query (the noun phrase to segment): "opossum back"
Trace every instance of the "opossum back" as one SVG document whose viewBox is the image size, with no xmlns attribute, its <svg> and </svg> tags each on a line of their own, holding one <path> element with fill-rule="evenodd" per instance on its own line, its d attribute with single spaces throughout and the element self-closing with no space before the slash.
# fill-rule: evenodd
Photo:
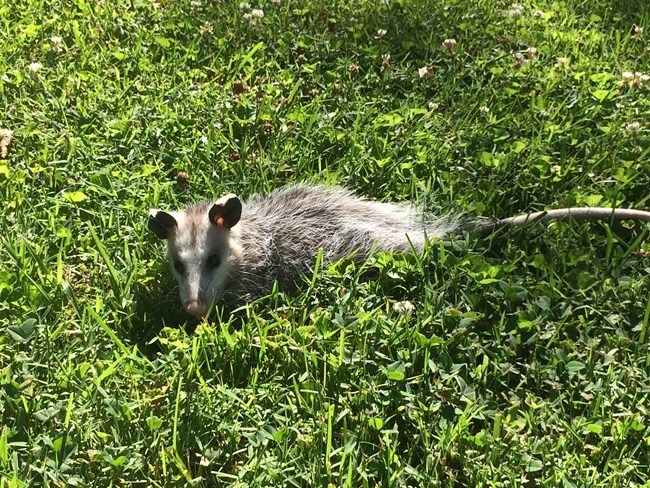
<svg viewBox="0 0 650 488">
<path fill-rule="evenodd" d="M 339 187 L 330 188 L 322 186 L 294 185 L 275 192 L 267 197 L 255 197 L 244 206 L 247 211 L 246 216 L 256 220 L 263 220 L 272 231 L 277 245 L 287 248 L 280 251 L 301 255 L 303 250 L 313 256 L 314 249 L 323 248 L 330 259 L 337 259 L 356 251 L 362 257 L 372 249 L 407 251 L 412 245 L 418 248 L 424 243 L 425 233 L 430 237 L 437 237 L 455 231 L 457 224 L 448 218 L 427 218 L 421 210 L 409 204 L 379 202 L 357 197 L 347 190 Z"/>
<path fill-rule="evenodd" d="M 419 209 L 409 204 L 378 202 L 361 198 L 340 187 L 293 185 L 276 191 L 266 196 L 257 195 L 244 202 L 240 223 L 233 230 L 233 238 L 241 252 L 230 273 L 230 279 L 223 298 L 228 303 L 239 303 L 269 292 L 275 280 L 284 291 L 293 289 L 303 275 L 312 273 L 317 253 L 322 249 L 326 262 L 349 257 L 358 262 L 364 261 L 371 252 L 380 251 L 406 252 L 423 247 L 426 238 L 445 235 L 458 229 L 456 221 L 447 217 L 429 218 Z"/>
</svg>

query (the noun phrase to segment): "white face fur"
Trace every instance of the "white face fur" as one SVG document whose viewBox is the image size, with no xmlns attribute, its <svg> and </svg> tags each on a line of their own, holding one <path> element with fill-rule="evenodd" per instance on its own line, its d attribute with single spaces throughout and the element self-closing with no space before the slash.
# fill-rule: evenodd
<svg viewBox="0 0 650 488">
<path fill-rule="evenodd" d="M 212 306 L 220 299 L 228 279 L 229 273 L 238 256 L 238 249 L 231 244 L 239 229 L 230 228 L 238 222 L 241 211 L 241 204 L 236 196 L 228 195 L 212 205 L 191 207 L 183 211 L 167 212 L 150 210 L 149 227 L 158 237 L 167 240 L 167 256 L 174 275 L 178 283 L 181 301 L 186 311 L 200 318 L 204 317 Z"/>
</svg>

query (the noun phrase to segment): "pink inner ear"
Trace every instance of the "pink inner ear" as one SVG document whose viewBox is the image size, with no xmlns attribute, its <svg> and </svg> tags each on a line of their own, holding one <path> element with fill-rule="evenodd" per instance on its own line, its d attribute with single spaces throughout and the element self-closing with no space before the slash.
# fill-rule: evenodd
<svg viewBox="0 0 650 488">
<path fill-rule="evenodd" d="M 219 227 L 225 227 L 225 221 L 223 217 L 219 216 L 216 216 L 214 220 L 215 224 Z"/>
</svg>

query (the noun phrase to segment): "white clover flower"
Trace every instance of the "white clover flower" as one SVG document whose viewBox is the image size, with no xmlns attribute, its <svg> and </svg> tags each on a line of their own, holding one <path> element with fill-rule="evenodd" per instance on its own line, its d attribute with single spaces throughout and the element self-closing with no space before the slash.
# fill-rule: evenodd
<svg viewBox="0 0 650 488">
<path fill-rule="evenodd" d="M 561 165 L 552 165 L 550 169 L 551 173 L 556 174 L 557 174 L 561 173 L 562 167 Z"/>
<path fill-rule="evenodd" d="M 208 21 L 205 21 L 201 30 L 202 34 L 208 36 L 213 34 L 213 28 L 212 24 Z"/>
<path fill-rule="evenodd" d="M 438 103 L 431 101 L 429 103 L 428 101 L 427 107 L 430 111 L 434 111 L 438 109 L 440 105 Z"/>
<path fill-rule="evenodd" d="M 525 59 L 522 53 L 518 52 L 514 54 L 513 68 L 516 69 L 521 69 L 525 63 Z"/>
<path fill-rule="evenodd" d="M 201 144 L 206 145 L 207 145 L 208 141 L 208 137 L 204 135 L 200 139 Z"/>
<path fill-rule="evenodd" d="M 415 306 L 409 301 L 402 301 L 398 302 L 394 302 L 393 307 L 394 311 L 400 314 L 404 314 L 409 313 L 415 310 Z"/>
<path fill-rule="evenodd" d="M 61 37 L 59 36 L 51 36 L 50 40 L 52 44 L 52 51 L 56 53 L 59 53 L 63 51 L 63 41 Z"/>
<path fill-rule="evenodd" d="M 629 132 L 637 132 L 641 130 L 641 125 L 640 123 L 635 121 L 636 122 L 629 122 L 624 124 L 623 126 L 623 130 Z"/>
<path fill-rule="evenodd" d="M 479 111 L 483 114 L 488 114 L 490 112 L 490 108 L 488 106 L 484 105 L 480 107 Z"/>
<path fill-rule="evenodd" d="M 43 68 L 43 65 L 41 63 L 37 62 L 33 62 L 28 65 L 29 70 L 33 73 L 37 73 L 39 71 Z"/>
<path fill-rule="evenodd" d="M 381 67 L 381 71 L 383 71 L 391 67 L 391 55 L 387 53 L 382 55 Z"/>
<path fill-rule="evenodd" d="M 532 60 L 536 58 L 537 56 L 537 49 L 534 47 L 528 47 L 525 52 L 527 53 L 529 60 Z"/>
<path fill-rule="evenodd" d="M 634 73 L 625 71 L 621 76 L 622 80 L 621 81 L 623 85 L 629 86 L 636 89 L 641 88 L 645 85 L 650 81 L 650 75 L 640 72 L 634 72 Z"/>
<path fill-rule="evenodd" d="M 251 7 L 249 3 L 245 2 L 240 2 L 239 6 L 240 10 L 247 10 Z"/>
<path fill-rule="evenodd" d="M 251 12 L 244 13 L 243 17 L 247 20 L 253 25 L 259 24 L 263 18 L 264 16 L 264 11 L 261 9 L 255 8 L 250 11 Z"/>
<path fill-rule="evenodd" d="M 457 42 L 454 38 L 449 38 L 444 40 L 442 44 L 448 51 L 448 52 L 453 54 L 455 51 L 456 46 Z"/>
<path fill-rule="evenodd" d="M 556 63 L 553 65 L 557 68 L 563 68 L 568 66 L 569 64 L 569 59 L 566 57 L 560 57 L 556 58 Z"/>
<path fill-rule="evenodd" d="M 420 78 L 428 78 L 432 76 L 433 75 L 433 71 L 429 68 L 426 66 L 424 66 L 420 68 L 419 67 L 418 72 Z"/>
<path fill-rule="evenodd" d="M 387 30 L 385 29 L 380 29 L 377 31 L 376 38 L 378 38 L 378 39 L 383 37 L 387 34 Z"/>
<path fill-rule="evenodd" d="M 519 3 L 513 3 L 510 7 L 510 8 L 506 13 L 507 17 L 514 18 L 519 17 L 523 13 L 524 9 L 523 5 Z"/>
<path fill-rule="evenodd" d="M 9 129 L 0 129 L 0 158 L 5 159 L 8 155 L 8 148 L 11 143 L 13 139 L 13 131 Z"/>
</svg>

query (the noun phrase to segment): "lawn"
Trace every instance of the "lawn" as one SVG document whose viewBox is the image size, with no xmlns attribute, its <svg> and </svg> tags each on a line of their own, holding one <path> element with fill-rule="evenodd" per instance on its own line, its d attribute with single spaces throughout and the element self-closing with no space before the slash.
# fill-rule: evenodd
<svg viewBox="0 0 650 488">
<path fill-rule="evenodd" d="M 249 0 L 11 0 L 0 7 L 0 488 L 43 486 L 213 486 L 650 487 L 650 224 L 642 222 L 536 223 L 483 238 L 469 233 L 430 242 L 422 253 L 373 255 L 362 267 L 349 262 L 321 263 L 296 295 L 274 292 L 229 316 L 217 311 L 199 324 L 182 310 L 161 243 L 146 230 L 148 208 L 170 209 L 233 192 L 246 196 L 298 181 L 345 185 L 360 195 L 384 201 L 416 201 L 431 211 L 494 218 L 566 206 L 650 207 L 650 8 L 637 1 L 361 0 Z"/>
</svg>

